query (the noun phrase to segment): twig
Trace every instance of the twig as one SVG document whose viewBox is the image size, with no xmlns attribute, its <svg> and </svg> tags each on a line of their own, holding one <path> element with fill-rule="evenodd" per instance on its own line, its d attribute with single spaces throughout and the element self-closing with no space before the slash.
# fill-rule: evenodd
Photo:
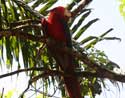
<svg viewBox="0 0 125 98">
<path fill-rule="evenodd" d="M 27 88 L 25 89 L 19 97 L 20 98 L 24 98 L 24 94 L 26 93 L 29 88 L 31 84 L 30 80 L 29 80 Z"/>
<path fill-rule="evenodd" d="M 37 90 L 33 85 L 32 87 L 36 90 L 31 89 L 31 90 L 39 93 L 44 95 L 48 97 L 56 98 L 60 98 L 53 95 L 55 94 L 58 88 L 56 88 L 56 90 L 54 90 L 53 94 L 49 94 L 45 92 L 39 90 L 39 87 Z"/>
<path fill-rule="evenodd" d="M 12 72 L 1 75 L 0 74 L 0 78 L 2 78 L 10 76 L 23 72 L 32 71 L 32 70 L 37 71 L 41 71 L 50 70 L 42 67 L 31 67 L 33 68 L 21 69 L 17 70 Z"/>
<path fill-rule="evenodd" d="M 4 98 L 4 95 L 3 97 L 4 93 L 4 88 L 2 88 L 1 98 Z"/>
</svg>

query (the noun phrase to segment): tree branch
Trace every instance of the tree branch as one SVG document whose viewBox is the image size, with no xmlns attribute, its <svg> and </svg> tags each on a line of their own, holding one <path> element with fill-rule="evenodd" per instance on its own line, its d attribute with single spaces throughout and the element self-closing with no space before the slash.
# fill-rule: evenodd
<svg viewBox="0 0 125 98">
<path fill-rule="evenodd" d="M 42 73 L 37 76 L 33 77 L 30 81 L 30 84 L 36 81 L 41 78 L 51 76 L 67 76 L 67 77 L 71 75 L 73 75 L 79 77 L 86 77 L 86 78 L 90 77 L 105 78 L 112 80 L 118 81 L 120 82 L 124 82 L 125 84 L 125 75 L 118 74 L 108 70 L 104 68 L 101 68 L 100 66 L 99 70 L 98 70 L 95 72 L 84 71 L 80 72 L 75 72 L 72 74 L 65 73 L 61 71 L 48 69 L 43 67 L 32 67 L 34 68 L 20 69 L 6 74 L 0 75 L 0 78 L 2 78 L 14 75 L 22 72 L 33 71 L 33 70 L 36 71 L 41 71 Z"/>
<path fill-rule="evenodd" d="M 14 75 L 22 72 L 33 71 L 33 70 L 36 71 L 45 71 L 46 69 L 46 68 L 40 67 L 36 68 L 38 67 L 31 67 L 33 68 L 21 69 L 17 70 L 12 72 L 1 75 L 0 74 L 0 78 L 2 78 Z M 48 70 L 49 69 L 47 69 L 47 70 Z"/>
<path fill-rule="evenodd" d="M 54 94 L 49 94 L 43 91 L 41 91 L 38 89 L 36 89 L 33 85 L 32 87 L 34 88 L 29 90 L 33 91 L 34 91 L 44 95 L 45 96 L 55 98 L 59 98 L 61 97 L 54 96 L 58 88 L 56 88 L 56 90 L 52 93 Z M 35 90 L 33 90 L 33 89 L 34 89 Z M 30 96 L 30 98 L 31 98 L 31 97 Z"/>
</svg>

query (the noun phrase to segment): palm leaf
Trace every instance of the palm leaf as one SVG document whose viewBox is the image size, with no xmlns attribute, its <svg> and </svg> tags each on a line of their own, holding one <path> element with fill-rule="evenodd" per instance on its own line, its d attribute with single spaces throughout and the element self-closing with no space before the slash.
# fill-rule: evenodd
<svg viewBox="0 0 125 98">
<path fill-rule="evenodd" d="M 90 21 L 79 30 L 76 34 L 74 38 L 76 40 L 89 28 L 92 24 L 99 20 L 97 17 L 96 19 L 94 19 Z"/>
<path fill-rule="evenodd" d="M 44 12 L 46 12 L 48 11 L 46 10 L 53 6 L 53 4 L 54 4 L 58 1 L 54 0 L 49 0 L 44 7 L 41 8 L 39 12 L 43 14 L 44 15 L 48 14 Z"/>
<path fill-rule="evenodd" d="M 94 46 L 97 42 L 98 43 L 100 39 L 96 39 L 94 40 L 83 48 L 88 49 L 92 47 L 90 46 Z M 98 37 L 101 38 L 103 37 L 113 30 L 112 28 L 110 29 Z"/>
<path fill-rule="evenodd" d="M 87 10 L 89 11 L 82 15 L 82 16 L 77 23 L 76 22 L 72 29 L 71 32 L 75 33 L 75 32 L 83 22 L 91 12 L 91 10 Z"/>
</svg>

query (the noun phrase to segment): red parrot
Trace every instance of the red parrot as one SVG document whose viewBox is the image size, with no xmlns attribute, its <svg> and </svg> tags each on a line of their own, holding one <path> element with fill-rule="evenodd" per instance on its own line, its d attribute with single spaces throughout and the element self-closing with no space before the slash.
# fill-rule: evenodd
<svg viewBox="0 0 125 98">
<path fill-rule="evenodd" d="M 65 8 L 61 6 L 60 6 L 51 10 L 47 19 L 41 19 L 41 21 L 43 29 L 44 34 L 48 37 L 48 42 L 47 46 L 50 53 L 54 58 L 59 66 L 60 66 L 61 70 L 70 75 L 66 76 L 63 77 L 66 88 L 70 97 L 71 98 L 82 98 L 80 90 L 80 84 L 77 77 L 71 74 L 73 73 L 76 66 L 77 65 L 73 64 L 73 58 L 71 54 L 67 54 L 62 52 L 61 50 L 65 47 L 72 49 L 72 44 L 71 37 L 67 22 L 68 20 L 71 16 L 71 12 L 70 12 Z"/>
</svg>

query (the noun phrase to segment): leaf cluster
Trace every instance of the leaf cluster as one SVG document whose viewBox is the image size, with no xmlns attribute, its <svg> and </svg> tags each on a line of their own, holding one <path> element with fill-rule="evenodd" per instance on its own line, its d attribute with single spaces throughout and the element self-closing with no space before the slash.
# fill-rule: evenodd
<svg viewBox="0 0 125 98">
<path fill-rule="evenodd" d="M 120 3 L 119 8 L 121 14 L 125 19 L 125 9 L 124 11 L 125 7 L 125 1 L 123 0 L 119 0 Z"/>
</svg>

